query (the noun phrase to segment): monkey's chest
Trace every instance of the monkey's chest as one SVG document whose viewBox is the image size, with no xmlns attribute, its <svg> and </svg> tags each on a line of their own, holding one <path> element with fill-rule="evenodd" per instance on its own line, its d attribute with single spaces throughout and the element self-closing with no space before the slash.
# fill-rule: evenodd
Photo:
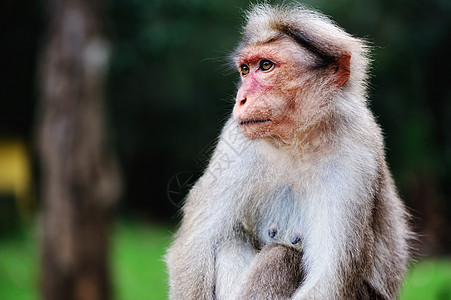
<svg viewBox="0 0 451 300">
<path fill-rule="evenodd" d="M 245 234 L 252 244 L 255 249 L 259 250 L 266 245 L 275 244 L 282 244 L 298 248 L 301 248 L 302 242 L 302 212 L 299 199 L 290 187 L 281 187 L 276 189 L 267 196 L 256 200 L 255 205 L 244 209 L 242 219 L 242 225 Z"/>
</svg>

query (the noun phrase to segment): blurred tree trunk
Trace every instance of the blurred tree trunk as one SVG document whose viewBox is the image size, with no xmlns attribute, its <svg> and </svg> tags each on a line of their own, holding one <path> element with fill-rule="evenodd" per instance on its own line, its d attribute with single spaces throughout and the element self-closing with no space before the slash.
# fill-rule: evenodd
<svg viewBox="0 0 451 300">
<path fill-rule="evenodd" d="M 104 108 L 104 82 L 107 69 L 109 48 L 101 24 L 104 2 L 95 0 L 48 0 L 49 23 L 46 40 L 40 62 L 40 95 L 41 101 L 38 113 L 38 138 L 42 176 L 43 216 L 43 229 L 41 287 L 43 298 L 47 300 L 98 300 L 111 298 L 108 262 L 108 243 L 109 223 L 114 203 L 118 195 L 118 174 L 113 156 L 105 141 Z"/>
</svg>

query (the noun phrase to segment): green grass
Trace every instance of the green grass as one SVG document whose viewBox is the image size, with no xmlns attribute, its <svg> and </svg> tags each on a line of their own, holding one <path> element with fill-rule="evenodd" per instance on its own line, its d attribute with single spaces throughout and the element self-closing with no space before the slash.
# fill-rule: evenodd
<svg viewBox="0 0 451 300">
<path fill-rule="evenodd" d="M 401 300 L 431 299 L 438 300 L 451 300 L 451 259 L 430 259 L 424 260 L 414 265 L 405 281 L 401 295 Z"/>
<path fill-rule="evenodd" d="M 113 282 L 114 300 L 156 300 L 167 299 L 167 278 L 163 256 L 171 238 L 169 227 L 153 226 L 146 226 L 141 224 L 121 221 L 114 228 L 114 234 L 112 238 L 111 266 Z M 0 300 L 34 300 L 39 299 L 38 288 L 38 274 L 39 259 L 37 235 L 33 227 L 27 227 L 19 230 L 12 235 L 0 239 Z"/>
<path fill-rule="evenodd" d="M 119 221 L 114 228 L 111 258 L 115 300 L 160 300 L 167 299 L 167 278 L 163 256 L 170 242 L 171 231 L 170 227 L 144 225 L 140 223 Z M 34 300 L 39 299 L 37 279 L 38 275 L 39 255 L 37 249 L 37 235 L 34 228 L 30 226 L 18 230 L 12 235 L 0 238 L 0 300 Z M 400 300 L 451 300 L 451 259 L 441 258 L 423 260 L 412 267 L 406 279 Z"/>
<path fill-rule="evenodd" d="M 36 246 L 36 239 L 33 231 L 30 227 L 18 229 L 14 234 L 0 239 L 0 299 L 5 300 L 24 300 L 37 299 L 37 286 L 38 254 L 35 250 Z"/>
<path fill-rule="evenodd" d="M 169 245 L 171 234 L 168 228 L 164 227 L 156 227 L 141 226 L 134 223 L 120 223 L 117 227 L 113 242 L 113 251 L 112 256 L 113 270 L 113 274 L 115 285 L 115 294 L 117 300 L 156 300 L 167 299 L 167 288 L 168 290 L 167 277 L 163 257 L 165 250 Z"/>
</svg>

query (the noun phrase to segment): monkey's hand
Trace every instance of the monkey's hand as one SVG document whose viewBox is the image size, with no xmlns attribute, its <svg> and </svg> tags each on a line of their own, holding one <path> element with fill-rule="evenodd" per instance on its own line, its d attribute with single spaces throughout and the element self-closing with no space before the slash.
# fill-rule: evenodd
<svg viewBox="0 0 451 300">
<path fill-rule="evenodd" d="M 294 248 L 278 244 L 264 246 L 264 247 L 253 260 L 245 280 L 241 285 L 243 287 L 238 297 L 233 299 L 246 299 L 261 300 L 274 299 L 281 300 L 290 299 L 302 280 L 304 275 L 301 266 L 302 252 Z"/>
</svg>

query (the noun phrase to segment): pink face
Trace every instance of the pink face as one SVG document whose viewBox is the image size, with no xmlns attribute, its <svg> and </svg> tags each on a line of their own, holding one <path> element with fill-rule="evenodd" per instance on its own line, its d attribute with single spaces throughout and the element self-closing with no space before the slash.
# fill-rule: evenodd
<svg viewBox="0 0 451 300">
<path fill-rule="evenodd" d="M 237 66 L 241 76 L 241 85 L 236 96 L 236 101 L 233 112 L 235 120 L 239 123 L 244 135 L 251 139 L 255 139 L 271 137 L 276 137 L 285 138 L 290 131 L 286 129 L 292 125 L 291 113 L 294 108 L 294 100 L 299 86 L 290 85 L 290 81 L 296 77 L 295 73 L 293 69 L 295 66 L 289 57 L 289 51 L 284 51 L 272 44 L 254 46 L 245 48 L 239 56 L 237 60 Z"/>
<path fill-rule="evenodd" d="M 321 92 L 334 90 L 341 87 L 347 82 L 350 72 L 350 55 L 345 53 L 334 62 L 321 73 L 314 72 L 314 58 L 312 54 L 289 39 L 281 39 L 274 42 L 246 47 L 241 51 L 236 59 L 237 67 L 241 75 L 241 85 L 237 93 L 233 114 L 235 119 L 240 126 L 245 136 L 251 139 L 274 138 L 289 143 L 300 127 L 308 127 L 314 118 L 324 107 Z M 330 76 L 328 81 L 323 76 Z"/>
</svg>

